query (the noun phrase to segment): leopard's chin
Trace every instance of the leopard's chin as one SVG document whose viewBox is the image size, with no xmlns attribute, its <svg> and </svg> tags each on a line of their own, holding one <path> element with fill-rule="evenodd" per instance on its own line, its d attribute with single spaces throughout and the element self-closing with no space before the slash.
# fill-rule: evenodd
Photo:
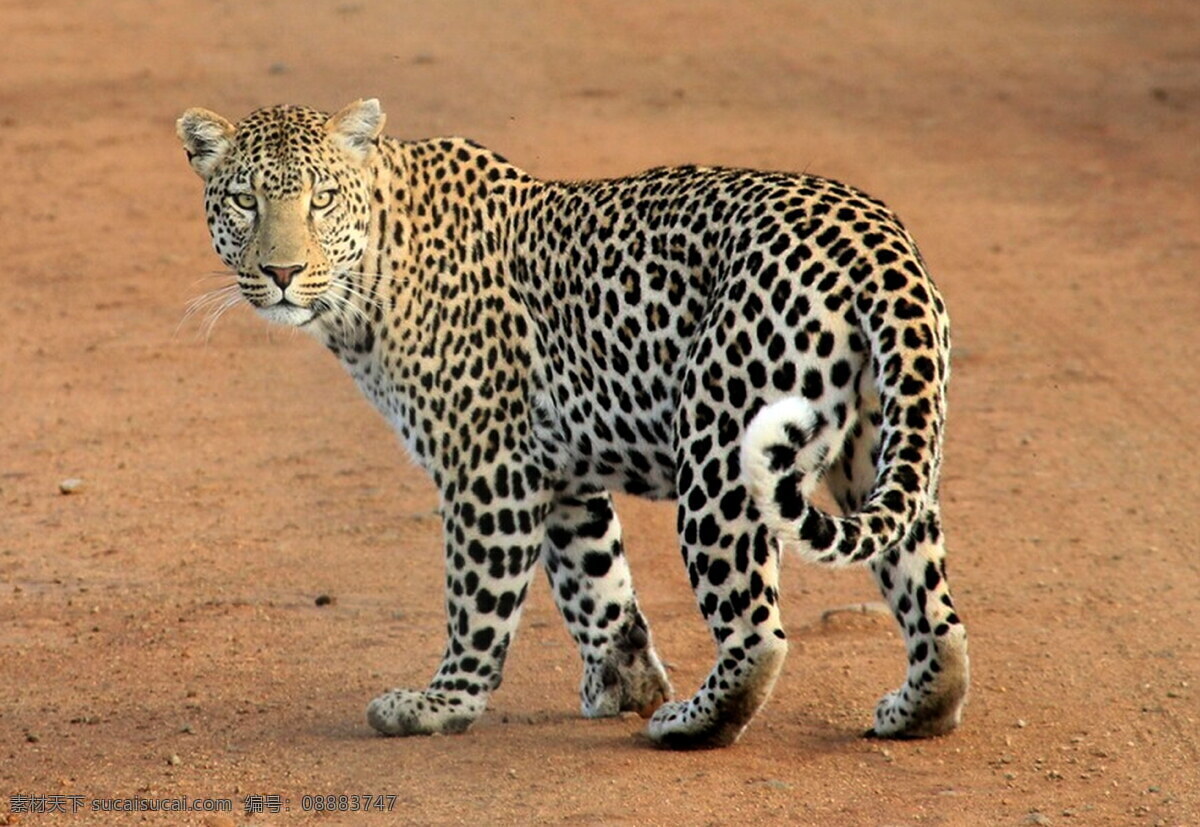
<svg viewBox="0 0 1200 827">
<path fill-rule="evenodd" d="M 310 307 L 303 307 L 284 301 L 268 306 L 256 306 L 256 312 L 270 323 L 293 327 L 304 327 L 313 321 L 317 316 L 315 309 Z"/>
</svg>

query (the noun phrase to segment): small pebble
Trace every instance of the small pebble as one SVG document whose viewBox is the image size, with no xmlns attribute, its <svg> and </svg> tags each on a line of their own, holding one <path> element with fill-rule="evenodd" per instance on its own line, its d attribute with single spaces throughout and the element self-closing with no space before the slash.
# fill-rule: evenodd
<svg viewBox="0 0 1200 827">
<path fill-rule="evenodd" d="M 59 482 L 59 489 L 60 493 L 66 495 L 78 492 L 83 487 L 84 483 L 82 479 L 76 478 L 69 478 Z"/>
<path fill-rule="evenodd" d="M 182 763 L 182 759 L 176 754 L 172 754 L 167 758 L 167 763 L 172 766 L 177 766 Z"/>
<path fill-rule="evenodd" d="M 321 594 L 316 597 L 315 602 L 315 606 L 322 607 L 331 605 L 336 601 L 333 596 L 326 594 Z"/>
</svg>

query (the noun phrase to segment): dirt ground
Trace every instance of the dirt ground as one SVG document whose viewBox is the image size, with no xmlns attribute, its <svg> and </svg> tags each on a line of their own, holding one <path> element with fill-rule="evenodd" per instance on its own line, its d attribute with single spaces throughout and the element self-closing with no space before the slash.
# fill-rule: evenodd
<svg viewBox="0 0 1200 827">
<path fill-rule="evenodd" d="M 334 824 L 1200 824 L 1200 520 L 1197 516 L 1200 352 L 1200 7 L 1194 1 L 780 2 L 306 2 L 9 0 L 0 9 L 4 46 L 0 79 L 0 284 L 0 824 Z M 789 561 L 783 577 L 792 653 L 771 702 L 735 748 L 683 755 L 651 749 L 636 717 L 587 722 L 577 716 L 578 659 L 540 577 L 491 710 L 466 736 L 395 740 L 371 734 L 364 704 L 386 686 L 424 684 L 442 651 L 441 550 L 434 491 L 334 361 L 311 339 L 267 327 L 243 307 L 224 316 L 206 339 L 200 319 L 180 324 L 188 300 L 217 285 L 196 180 L 172 132 L 183 108 L 201 104 L 236 118 L 261 105 L 293 101 L 332 110 L 363 95 L 381 98 L 394 135 L 470 134 L 542 177 L 598 177 L 679 161 L 807 170 L 849 181 L 888 201 L 910 225 L 950 305 L 957 341 L 944 498 L 957 603 L 971 633 L 974 686 L 961 730 L 934 741 L 863 741 L 876 698 L 902 680 L 904 649 L 888 617 L 822 612 L 877 597 L 864 571 L 832 573 Z M 713 650 L 678 560 L 671 505 L 620 500 L 639 591 L 678 691 L 690 693 L 709 669 Z M 92 813 L 108 799 L 231 798 L 230 815 Z M 391 813 L 316 813 L 312 796 L 394 796 Z"/>
</svg>

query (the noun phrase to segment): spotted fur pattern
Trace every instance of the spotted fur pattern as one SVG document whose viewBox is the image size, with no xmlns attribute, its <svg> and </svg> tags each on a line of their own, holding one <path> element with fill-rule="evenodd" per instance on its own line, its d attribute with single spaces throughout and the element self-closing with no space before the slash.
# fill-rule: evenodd
<svg viewBox="0 0 1200 827">
<path fill-rule="evenodd" d="M 793 547 L 816 563 L 867 563 L 903 631 L 909 659 L 905 683 L 879 702 L 871 735 L 939 735 L 957 725 L 968 682 L 966 637 L 949 595 L 937 496 L 950 342 L 944 305 L 909 235 L 884 205 L 847 186 L 813 176 L 701 167 L 658 169 L 625 179 L 568 183 L 537 180 L 481 146 L 459 138 L 399 142 L 384 136 L 378 102 L 361 101 L 332 116 L 289 105 L 256 111 L 236 126 L 206 110 L 188 110 L 178 128 L 193 167 L 206 181 L 206 208 L 214 245 L 248 301 L 267 319 L 308 329 L 334 353 L 430 474 L 440 493 L 445 534 L 447 643 L 442 663 L 425 690 L 389 690 L 369 704 L 368 721 L 383 734 L 459 732 L 479 717 L 496 686 L 538 561 L 584 662 L 581 708 L 588 717 L 651 711 L 649 735 L 675 749 L 720 746 L 734 742 L 772 691 L 787 649 L 778 593 L 779 547 Z M 719 653 L 715 666 L 694 695 L 676 702 L 635 594 L 609 490 L 676 500 L 683 561 Z M 819 479 L 827 480 L 844 513 L 827 515 L 808 498 Z"/>
</svg>

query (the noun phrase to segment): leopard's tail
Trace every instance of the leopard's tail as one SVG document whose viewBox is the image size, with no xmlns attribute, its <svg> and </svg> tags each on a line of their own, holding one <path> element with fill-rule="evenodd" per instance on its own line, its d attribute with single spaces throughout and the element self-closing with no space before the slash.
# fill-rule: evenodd
<svg viewBox="0 0 1200 827">
<path fill-rule="evenodd" d="M 764 407 L 751 421 L 741 444 L 742 474 L 767 525 L 785 547 L 793 548 L 810 561 L 837 567 L 866 562 L 902 543 L 935 500 L 945 409 L 949 335 L 940 306 L 934 305 L 916 322 L 922 344 L 891 358 L 873 362 L 882 374 L 874 379 L 882 406 L 874 484 L 857 511 L 842 516 L 830 515 L 808 499 L 829 464 L 840 459 L 841 444 L 834 444 L 826 430 L 835 426 L 802 397 L 788 397 Z M 876 331 L 865 330 L 875 353 L 879 353 Z"/>
<path fill-rule="evenodd" d="M 821 437 L 828 424 L 808 401 L 799 397 L 789 397 L 765 407 L 752 421 L 743 439 L 741 460 L 744 478 L 769 530 L 787 549 L 797 551 L 809 561 L 838 567 L 865 562 L 903 540 L 911 526 L 904 513 L 920 512 L 923 498 L 921 491 L 908 492 L 903 485 L 888 488 L 883 497 L 874 492 L 861 511 L 845 516 L 830 515 L 808 499 L 831 459 L 829 444 Z"/>
</svg>

